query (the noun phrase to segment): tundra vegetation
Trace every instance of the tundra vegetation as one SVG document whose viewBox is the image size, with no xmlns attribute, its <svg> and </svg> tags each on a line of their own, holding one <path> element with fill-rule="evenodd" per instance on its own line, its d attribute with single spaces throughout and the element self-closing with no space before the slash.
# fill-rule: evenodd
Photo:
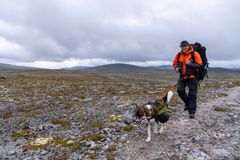
<svg viewBox="0 0 240 160">
<path fill-rule="evenodd" d="M 68 71 L 31 71 L 27 72 L 6 72 L 1 74 L 6 78 L 0 81 L 0 139 L 0 158 L 7 159 L 41 158 L 46 159 L 108 159 L 121 158 L 119 151 L 127 145 L 133 135 L 139 138 L 143 136 L 140 132 L 146 128 L 133 121 L 132 112 L 134 108 L 134 104 L 142 104 L 160 98 L 165 90 L 176 83 L 177 77 L 175 73 L 169 71 L 149 72 L 123 73 L 92 73 Z M 240 86 L 240 75 L 238 72 L 234 73 L 210 73 L 210 78 L 205 80 L 200 87 L 198 97 L 200 103 L 205 103 L 212 99 L 227 97 L 228 93 L 226 90 Z M 176 106 L 182 103 L 178 97 L 174 88 L 172 88 L 175 93 L 169 107 L 173 115 L 177 115 L 179 110 Z M 213 105 L 212 110 L 217 114 L 233 112 L 225 106 L 219 106 Z M 233 158 L 239 151 L 231 153 L 230 158 Z M 169 123 L 174 123 L 174 118 L 171 122 Z"/>
</svg>

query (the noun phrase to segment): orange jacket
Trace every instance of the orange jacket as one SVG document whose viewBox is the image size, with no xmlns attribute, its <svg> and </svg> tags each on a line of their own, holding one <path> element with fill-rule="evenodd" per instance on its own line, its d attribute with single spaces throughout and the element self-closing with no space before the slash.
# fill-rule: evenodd
<svg viewBox="0 0 240 160">
<path fill-rule="evenodd" d="M 197 70 L 196 68 L 192 68 L 188 65 L 186 63 L 187 60 L 190 60 L 193 64 L 193 61 L 191 53 L 194 52 L 195 63 L 199 65 L 202 65 L 202 60 L 198 52 L 194 51 L 192 47 L 190 47 L 189 51 L 188 51 L 185 53 L 180 52 L 178 53 L 176 55 L 173 62 L 173 66 L 174 68 L 178 67 L 180 69 L 180 73 L 183 78 L 196 78 L 194 74 L 192 73 Z M 180 57 L 178 57 L 179 53 L 180 53 Z"/>
</svg>

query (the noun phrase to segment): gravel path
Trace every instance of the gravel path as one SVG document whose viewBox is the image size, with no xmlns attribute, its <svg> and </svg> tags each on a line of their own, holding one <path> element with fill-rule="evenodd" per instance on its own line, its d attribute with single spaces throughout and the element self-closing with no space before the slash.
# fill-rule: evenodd
<svg viewBox="0 0 240 160">
<path fill-rule="evenodd" d="M 176 106 L 177 111 L 173 113 L 170 120 L 167 124 L 165 129 L 161 135 L 152 134 L 152 141 L 146 144 L 145 140 L 147 136 L 147 127 L 141 126 L 139 130 L 129 135 L 129 139 L 126 144 L 118 151 L 119 159 L 123 159 L 127 160 L 136 159 L 138 160 L 153 159 L 163 160 L 174 159 L 240 159 L 240 137 L 239 139 L 240 131 L 240 87 L 236 87 L 227 90 L 221 89 L 221 92 L 227 93 L 227 96 L 225 96 L 214 98 L 198 105 L 198 107 L 195 119 L 189 119 L 187 112 L 184 112 L 182 105 Z"/>
</svg>

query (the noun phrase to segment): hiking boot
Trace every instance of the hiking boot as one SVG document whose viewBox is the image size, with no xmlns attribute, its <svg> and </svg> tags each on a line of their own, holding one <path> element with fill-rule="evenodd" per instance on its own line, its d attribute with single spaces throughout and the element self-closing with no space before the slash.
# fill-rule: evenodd
<svg viewBox="0 0 240 160">
<path fill-rule="evenodd" d="M 191 119 L 195 118 L 195 114 L 194 113 L 190 113 L 189 116 L 190 120 Z"/>
</svg>

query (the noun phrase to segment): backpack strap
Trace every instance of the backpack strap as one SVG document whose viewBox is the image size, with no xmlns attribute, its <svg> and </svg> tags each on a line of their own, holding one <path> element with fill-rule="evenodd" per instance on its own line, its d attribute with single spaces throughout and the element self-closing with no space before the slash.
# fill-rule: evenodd
<svg viewBox="0 0 240 160">
<path fill-rule="evenodd" d="M 178 62 L 179 64 L 179 60 L 182 53 L 180 51 L 178 54 Z"/>
<path fill-rule="evenodd" d="M 193 61 L 194 64 L 195 62 L 195 52 L 193 52 L 195 51 L 191 52 L 191 58 Z M 198 86 L 200 89 L 200 83 L 202 83 L 198 80 Z M 196 77 L 198 79 L 198 73 L 197 71 L 195 75 Z"/>
<path fill-rule="evenodd" d="M 178 54 L 178 63 L 180 58 L 180 57 L 182 53 L 180 51 Z"/>
<path fill-rule="evenodd" d="M 191 52 L 191 58 L 193 61 L 194 64 L 195 62 L 195 52 L 193 52 L 195 51 Z"/>
</svg>

